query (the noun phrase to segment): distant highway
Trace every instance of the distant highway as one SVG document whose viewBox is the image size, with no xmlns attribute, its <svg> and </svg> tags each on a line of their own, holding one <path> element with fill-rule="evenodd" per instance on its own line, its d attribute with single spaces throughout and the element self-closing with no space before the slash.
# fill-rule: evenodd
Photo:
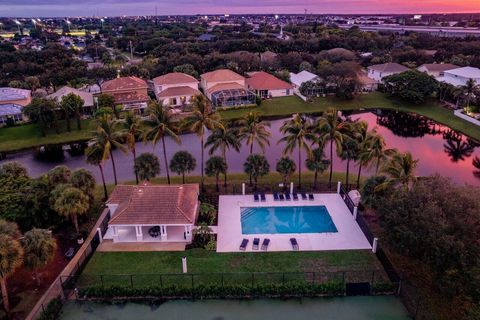
<svg viewBox="0 0 480 320">
<path fill-rule="evenodd" d="M 423 33 L 428 33 L 435 36 L 446 37 L 461 37 L 463 38 L 469 36 L 480 37 L 480 28 L 472 28 L 450 27 L 441 27 L 419 26 L 390 25 L 353 25 L 350 24 L 346 25 L 339 25 L 340 28 L 345 29 L 349 29 L 355 26 L 359 27 L 363 31 L 369 31 L 378 32 L 380 31 L 398 33 L 412 32 Z"/>
</svg>

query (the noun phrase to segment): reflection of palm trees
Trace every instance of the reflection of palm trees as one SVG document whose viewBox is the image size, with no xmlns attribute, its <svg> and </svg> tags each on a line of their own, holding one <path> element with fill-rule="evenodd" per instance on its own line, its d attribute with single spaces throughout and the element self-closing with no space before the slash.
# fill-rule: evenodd
<svg viewBox="0 0 480 320">
<path fill-rule="evenodd" d="M 472 164 L 476 170 L 473 171 L 474 176 L 480 179 L 480 157 L 477 156 L 473 159 Z"/>
<path fill-rule="evenodd" d="M 463 136 L 457 133 L 452 130 L 447 131 L 449 132 L 445 132 L 443 136 L 446 141 L 444 145 L 444 151 L 446 152 L 453 162 L 463 161 L 472 155 L 475 149 L 479 144 L 470 139 L 463 139 Z"/>
</svg>

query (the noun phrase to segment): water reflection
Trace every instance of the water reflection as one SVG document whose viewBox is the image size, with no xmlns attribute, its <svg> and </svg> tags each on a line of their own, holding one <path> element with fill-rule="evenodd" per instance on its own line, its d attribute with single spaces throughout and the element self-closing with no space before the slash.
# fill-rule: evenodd
<svg viewBox="0 0 480 320">
<path fill-rule="evenodd" d="M 378 127 L 378 132 L 385 138 L 388 148 L 395 148 L 401 151 L 410 151 L 416 159 L 420 160 L 417 170 L 417 174 L 425 176 L 437 173 L 452 178 L 455 182 L 480 185 L 480 149 L 478 143 L 468 138 L 432 121 L 419 116 L 392 111 L 379 110 L 374 113 L 369 112 L 357 113 L 344 113 L 344 117 L 348 117 L 353 120 L 362 120 L 368 122 L 369 128 Z M 21 153 L 8 155 L 6 161 L 18 161 L 27 167 L 31 176 L 38 176 L 54 167 L 58 163 L 47 163 L 36 160 L 34 156 L 34 151 L 27 151 Z M 282 157 L 283 143 L 277 143 L 281 138 L 280 128 L 285 120 L 273 120 L 271 124 L 272 139 L 270 144 L 265 151 L 265 155 L 270 162 L 271 168 L 275 168 L 276 162 Z M 181 150 L 186 150 L 199 159 L 201 150 L 198 136 L 190 134 L 186 134 L 181 137 L 183 142 L 180 146 L 170 139 L 166 139 L 167 156 L 170 160 L 174 153 Z M 134 180 L 133 165 L 132 157 L 116 150 L 114 154 L 117 165 L 117 173 L 119 181 Z M 230 151 L 226 154 L 230 173 L 243 172 L 243 164 L 249 154 L 248 146 L 242 146 L 240 152 Z M 100 175 L 97 167 L 86 164 L 83 156 L 76 156 L 65 151 L 65 159 L 62 163 L 73 169 L 85 167 L 94 173 L 100 182 Z M 137 143 L 137 154 L 145 152 L 152 152 L 161 158 L 163 150 L 159 145 L 154 149 L 151 144 Z M 338 171 L 345 171 L 347 162 L 335 157 L 333 170 Z M 113 182 L 113 176 L 110 161 L 106 161 L 104 168 L 107 182 Z M 355 163 L 351 163 L 349 172 L 356 172 L 358 168 Z M 197 159 L 197 168 L 191 174 L 200 174 L 199 164 Z M 373 172 L 361 169 L 367 175 Z M 253 152 L 260 152 L 256 145 Z M 164 174 L 163 162 L 160 174 Z M 304 162 L 301 168 L 306 170 Z"/>
</svg>

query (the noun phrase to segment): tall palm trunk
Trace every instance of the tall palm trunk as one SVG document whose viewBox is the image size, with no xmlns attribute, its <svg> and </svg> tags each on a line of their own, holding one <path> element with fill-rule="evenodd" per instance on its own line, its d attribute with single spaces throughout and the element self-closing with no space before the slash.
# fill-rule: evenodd
<svg viewBox="0 0 480 320">
<path fill-rule="evenodd" d="M 202 131 L 201 138 L 201 190 L 204 191 L 204 135 Z"/>
<path fill-rule="evenodd" d="M 135 145 L 132 149 L 132 151 L 134 162 L 134 168 L 135 168 L 136 156 L 136 150 Z M 139 182 L 138 173 L 136 169 L 135 169 L 135 173 L 136 183 L 138 186 Z"/>
<path fill-rule="evenodd" d="M 333 170 L 333 138 L 330 142 L 330 161 L 331 159 L 330 167 L 329 184 L 329 190 L 332 186 Z"/>
<path fill-rule="evenodd" d="M 301 188 L 301 177 L 302 173 L 301 169 L 302 165 L 301 160 L 301 149 L 299 145 L 298 157 L 299 157 L 298 165 L 299 171 L 298 184 L 300 190 Z"/>
<path fill-rule="evenodd" d="M 360 181 L 362 166 L 361 162 L 359 165 L 359 167 L 357 179 L 357 189 L 361 188 L 360 187 Z"/>
<path fill-rule="evenodd" d="M 78 219 L 77 214 L 71 214 L 71 219 L 73 223 L 77 234 L 79 234 L 79 230 Z"/>
<path fill-rule="evenodd" d="M 315 170 L 314 173 L 314 180 L 313 189 L 316 190 L 317 188 L 318 171 L 319 170 Z"/>
<path fill-rule="evenodd" d="M 103 185 L 104 193 L 104 197 L 106 201 L 108 199 L 108 195 L 107 190 L 105 179 L 102 165 L 100 163 L 98 166 L 100 171 Z"/>
<path fill-rule="evenodd" d="M 165 166 L 166 170 L 167 180 L 168 184 L 170 184 L 170 178 L 168 164 L 167 156 L 166 152 L 165 139 L 163 135 L 162 137 L 162 141 L 163 151 Z"/>
<path fill-rule="evenodd" d="M 78 106 L 76 106 L 75 111 L 75 115 L 77 123 L 77 129 L 80 130 L 81 130 L 81 119 L 80 110 Z"/>
<path fill-rule="evenodd" d="M 219 173 L 217 173 L 216 176 L 216 191 L 219 192 Z"/>
<path fill-rule="evenodd" d="M 183 171 L 182 176 L 182 183 L 185 184 L 185 174 Z"/>
<path fill-rule="evenodd" d="M 225 170 L 224 177 L 224 187 L 227 187 L 227 170 Z M 226 149 L 224 149 L 223 152 L 223 156 L 225 163 L 226 164 L 227 164 Z"/>
<path fill-rule="evenodd" d="M 112 165 L 113 172 L 114 176 L 114 181 L 115 185 L 117 185 L 117 181 L 116 168 L 114 159 L 113 154 L 113 153 L 110 149 L 110 154 Z"/>
<path fill-rule="evenodd" d="M 349 189 L 349 171 L 350 157 L 347 157 L 347 161 L 346 174 L 346 186 L 348 192 Z"/>
<path fill-rule="evenodd" d="M 59 134 L 60 133 L 58 121 L 58 116 L 56 111 L 54 109 L 53 112 L 53 122 L 56 134 Z"/>
<path fill-rule="evenodd" d="M 7 288 L 6 278 L 0 278 L 0 283 L 2 294 L 2 298 L 5 311 L 8 314 L 10 311 L 10 306 Z"/>
<path fill-rule="evenodd" d="M 250 155 L 254 154 L 253 153 L 253 141 L 252 144 L 250 146 Z M 249 178 L 249 185 L 252 186 L 252 176 L 250 173 Z"/>
<path fill-rule="evenodd" d="M 67 109 L 66 111 L 65 109 L 65 119 L 68 133 L 69 132 L 71 132 L 71 127 L 70 114 Z"/>
</svg>

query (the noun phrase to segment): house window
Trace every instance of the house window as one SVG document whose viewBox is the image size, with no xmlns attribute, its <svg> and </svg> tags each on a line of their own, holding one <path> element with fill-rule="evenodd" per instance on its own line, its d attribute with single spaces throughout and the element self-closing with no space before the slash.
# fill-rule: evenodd
<svg viewBox="0 0 480 320">
<path fill-rule="evenodd" d="M 168 104 L 173 105 L 177 105 L 177 98 L 170 98 L 170 103 Z"/>
<path fill-rule="evenodd" d="M 287 89 L 286 91 L 286 95 L 290 95 L 290 89 Z"/>
</svg>

